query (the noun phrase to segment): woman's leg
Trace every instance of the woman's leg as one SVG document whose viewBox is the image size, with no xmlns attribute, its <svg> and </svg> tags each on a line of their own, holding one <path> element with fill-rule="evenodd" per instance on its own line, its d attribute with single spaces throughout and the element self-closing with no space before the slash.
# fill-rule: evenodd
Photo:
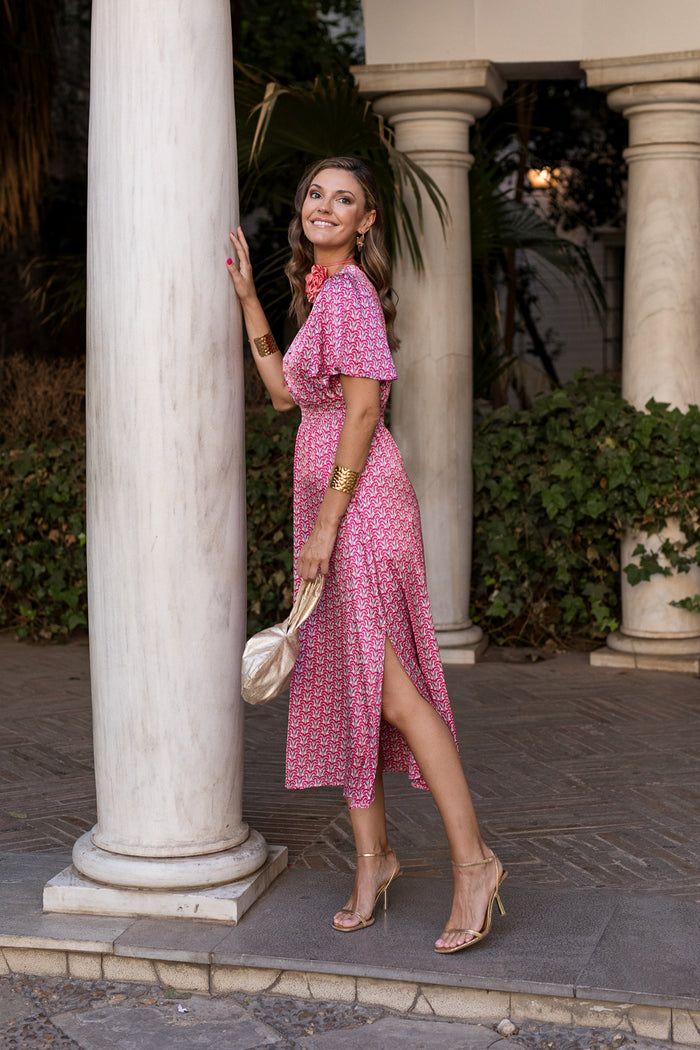
<svg viewBox="0 0 700 1050">
<path fill-rule="evenodd" d="M 348 807 L 358 855 L 354 888 L 346 908 L 334 916 L 334 924 L 351 928 L 358 925 L 357 915 L 347 914 L 355 912 L 368 919 L 373 910 L 377 891 L 392 875 L 396 868 L 396 857 L 389 850 L 386 825 L 383 779 L 380 762 L 375 779 L 375 791 L 374 800 L 368 808 Z M 362 854 L 388 854 L 384 856 L 363 857 Z"/>
<path fill-rule="evenodd" d="M 444 824 L 453 861 L 460 863 L 478 861 L 491 856 L 482 839 L 468 786 L 451 732 L 436 710 L 422 697 L 401 664 L 387 637 L 385 649 L 382 716 L 401 732 L 412 752 L 435 801 Z M 471 929 L 477 931 L 483 927 L 489 898 L 502 871 L 499 861 L 465 868 L 453 868 L 454 886 L 452 908 L 443 934 L 435 944 L 439 947 L 450 947 L 472 939 L 460 931 Z"/>
</svg>

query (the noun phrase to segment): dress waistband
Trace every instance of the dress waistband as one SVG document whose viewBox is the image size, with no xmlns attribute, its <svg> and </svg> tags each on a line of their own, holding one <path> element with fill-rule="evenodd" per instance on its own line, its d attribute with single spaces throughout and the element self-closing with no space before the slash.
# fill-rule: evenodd
<svg viewBox="0 0 700 1050">
<path fill-rule="evenodd" d="M 345 415 L 345 402 L 341 400 L 329 400 L 324 402 L 311 404 L 299 403 L 302 417 L 323 415 L 329 413 L 341 415 Z M 382 409 L 382 418 L 385 411 Z"/>
<path fill-rule="evenodd" d="M 322 416 L 330 414 L 339 416 L 343 416 L 345 412 L 345 402 L 334 402 L 330 401 L 322 404 L 306 405 L 300 404 L 302 420 L 314 417 Z"/>
</svg>

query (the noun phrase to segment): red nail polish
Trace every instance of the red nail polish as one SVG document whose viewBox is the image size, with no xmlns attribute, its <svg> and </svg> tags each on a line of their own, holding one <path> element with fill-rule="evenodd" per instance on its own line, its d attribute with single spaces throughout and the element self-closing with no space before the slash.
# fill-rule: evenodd
<svg viewBox="0 0 700 1050">
<path fill-rule="evenodd" d="M 233 259 L 229 258 L 227 260 L 227 265 L 231 265 L 232 264 L 232 260 Z"/>
</svg>

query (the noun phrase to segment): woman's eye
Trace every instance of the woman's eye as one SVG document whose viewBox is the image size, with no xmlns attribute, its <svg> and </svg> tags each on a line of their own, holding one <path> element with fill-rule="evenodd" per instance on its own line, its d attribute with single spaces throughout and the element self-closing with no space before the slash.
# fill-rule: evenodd
<svg viewBox="0 0 700 1050">
<path fill-rule="evenodd" d="M 339 203 L 346 204 L 350 204 L 351 202 L 349 198 L 343 197 L 338 199 Z"/>
</svg>

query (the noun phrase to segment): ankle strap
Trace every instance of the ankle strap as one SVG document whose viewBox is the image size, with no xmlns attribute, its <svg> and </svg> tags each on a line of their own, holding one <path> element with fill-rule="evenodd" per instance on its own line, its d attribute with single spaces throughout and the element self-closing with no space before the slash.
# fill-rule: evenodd
<svg viewBox="0 0 700 1050">
<path fill-rule="evenodd" d="M 488 858 L 481 859 L 473 862 L 468 862 L 460 863 L 452 861 L 452 865 L 458 868 L 465 868 L 495 862 L 496 858 L 495 854 L 491 854 Z"/>
<path fill-rule="evenodd" d="M 388 850 L 380 852 L 362 853 L 358 853 L 356 857 L 380 857 L 387 856 L 393 853 L 393 851 L 390 847 Z"/>
</svg>

